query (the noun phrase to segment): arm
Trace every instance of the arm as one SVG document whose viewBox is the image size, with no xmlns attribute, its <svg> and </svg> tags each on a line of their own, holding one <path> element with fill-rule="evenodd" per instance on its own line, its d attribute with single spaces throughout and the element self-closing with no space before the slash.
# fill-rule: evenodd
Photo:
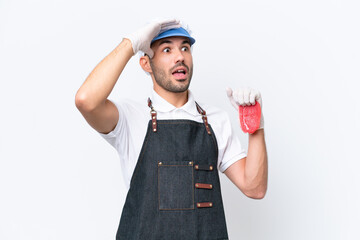
<svg viewBox="0 0 360 240">
<path fill-rule="evenodd" d="M 76 106 L 89 124 L 98 132 L 107 133 L 114 129 L 118 120 L 118 111 L 115 105 L 107 99 L 116 83 L 121 73 L 130 59 L 134 55 L 131 43 L 128 39 L 124 39 L 118 46 L 97 65 L 77 92 L 75 99 Z"/>
<path fill-rule="evenodd" d="M 264 197 L 267 189 L 268 168 L 266 146 L 264 136 L 264 129 L 259 129 L 254 133 L 249 135 L 249 140 L 248 153 L 246 157 L 236 162 L 226 169 L 225 174 L 246 196 L 256 199 L 260 199 Z"/>
<path fill-rule="evenodd" d="M 139 51 L 143 51 L 151 57 L 153 53 L 150 47 L 151 40 L 161 31 L 180 26 L 179 21 L 172 19 L 170 20 L 155 21 L 149 24 L 124 38 L 122 42 L 108 55 L 98 64 L 90 74 L 77 92 L 75 98 L 75 102 L 76 106 L 89 124 L 96 130 L 101 133 L 107 134 L 115 128 L 119 118 L 119 113 L 117 108 L 111 101 L 107 99 L 115 85 L 120 75 L 131 57 Z"/>
<path fill-rule="evenodd" d="M 260 199 L 264 197 L 267 190 L 268 168 L 267 156 L 264 132 L 264 118 L 261 110 L 261 116 L 257 130 L 253 134 L 249 133 L 249 140 L 248 153 L 246 157 L 234 163 L 224 172 L 229 179 L 248 197 L 256 199 Z M 238 112 L 239 110 L 239 106 L 246 106 L 255 105 L 255 100 L 259 102 L 259 103 L 262 108 L 262 101 L 260 92 L 252 89 L 246 88 L 239 89 L 234 92 L 229 88 L 227 90 L 227 94 L 231 103 Z"/>
</svg>

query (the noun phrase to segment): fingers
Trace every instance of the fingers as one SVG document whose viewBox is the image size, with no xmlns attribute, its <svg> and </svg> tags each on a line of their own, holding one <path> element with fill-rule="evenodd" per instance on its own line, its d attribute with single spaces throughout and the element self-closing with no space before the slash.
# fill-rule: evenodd
<svg viewBox="0 0 360 240">
<path fill-rule="evenodd" d="M 229 98 L 232 97 L 233 92 L 231 88 L 229 87 L 226 88 L 227 95 Z"/>
<path fill-rule="evenodd" d="M 259 102 L 259 103 L 262 108 L 262 99 L 261 95 L 259 91 L 256 91 L 255 98 L 255 100 Z"/>
<path fill-rule="evenodd" d="M 245 88 L 243 92 L 243 100 L 245 105 L 247 106 L 251 105 L 250 102 L 250 97 L 251 89 L 247 88 Z"/>
<path fill-rule="evenodd" d="M 262 102 L 260 93 L 258 90 L 247 87 L 243 87 L 232 91 L 232 97 L 234 102 L 239 106 L 248 106 L 255 105 L 256 101 L 258 101 L 261 106 L 262 104 Z"/>
<path fill-rule="evenodd" d="M 161 27 L 160 32 L 161 33 L 170 29 L 177 28 L 181 27 L 180 20 L 176 19 L 167 19 L 169 20 L 165 20 L 160 22 L 159 23 Z"/>
<path fill-rule="evenodd" d="M 167 19 L 169 20 L 165 20 L 161 22 L 160 23 L 162 28 L 173 28 L 174 25 L 180 25 L 180 21 L 177 19 Z"/>
<path fill-rule="evenodd" d="M 229 99 L 230 102 L 236 110 L 237 112 L 238 110 L 238 106 L 233 97 L 233 92 L 231 88 L 227 87 L 226 89 L 227 95 Z"/>
<path fill-rule="evenodd" d="M 245 106 L 246 105 L 244 99 L 246 93 L 245 92 L 245 88 L 239 88 L 241 89 L 236 89 L 233 94 L 235 102 L 239 105 L 241 106 Z"/>
<path fill-rule="evenodd" d="M 154 37 L 159 34 L 173 28 L 179 28 L 180 26 L 180 20 L 176 19 L 167 19 L 159 18 L 152 20 L 148 25 L 148 29 L 149 27 L 151 34 L 152 32 L 151 36 Z"/>
<path fill-rule="evenodd" d="M 249 95 L 249 101 L 251 105 L 255 105 L 256 96 L 257 94 L 256 95 L 256 90 L 251 90 L 250 94 Z"/>
<path fill-rule="evenodd" d="M 255 102 L 255 101 L 259 102 L 260 106 L 262 106 L 262 102 L 261 95 L 259 91 L 255 89 L 252 89 L 250 95 L 250 101 L 252 104 L 252 101 L 254 106 Z"/>
</svg>

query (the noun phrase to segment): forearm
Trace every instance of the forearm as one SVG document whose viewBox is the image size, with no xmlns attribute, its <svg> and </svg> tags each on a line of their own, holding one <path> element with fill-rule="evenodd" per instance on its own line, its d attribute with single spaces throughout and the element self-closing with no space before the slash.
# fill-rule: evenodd
<svg viewBox="0 0 360 240">
<path fill-rule="evenodd" d="M 81 102 L 82 107 L 91 110 L 95 108 L 101 104 L 107 99 L 115 85 L 121 73 L 130 59 L 133 55 L 133 51 L 131 43 L 128 39 L 124 39 L 120 44 L 97 65 L 89 75 L 78 91 L 76 95 L 77 101 Z"/>
<path fill-rule="evenodd" d="M 263 197 L 265 195 L 267 187 L 268 169 L 267 156 L 265 140 L 264 135 L 264 129 L 259 129 L 254 133 L 249 135 L 248 153 L 247 155 L 244 174 L 244 180 L 246 184 L 246 189 L 251 195 Z"/>
</svg>

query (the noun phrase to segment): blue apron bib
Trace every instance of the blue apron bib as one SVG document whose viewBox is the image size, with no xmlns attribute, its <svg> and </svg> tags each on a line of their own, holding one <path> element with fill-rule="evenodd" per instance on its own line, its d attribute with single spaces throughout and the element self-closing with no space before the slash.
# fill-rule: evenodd
<svg viewBox="0 0 360 240">
<path fill-rule="evenodd" d="M 228 236 L 223 205 L 217 166 L 218 150 L 216 139 L 213 130 L 207 121 L 206 112 L 196 103 L 197 109 L 203 118 L 203 123 L 190 120 L 156 120 L 156 110 L 152 107 L 150 98 L 147 103 L 151 109 L 151 119 L 148 124 L 146 136 L 130 183 L 130 187 L 125 202 L 115 240 L 227 240 Z"/>
</svg>

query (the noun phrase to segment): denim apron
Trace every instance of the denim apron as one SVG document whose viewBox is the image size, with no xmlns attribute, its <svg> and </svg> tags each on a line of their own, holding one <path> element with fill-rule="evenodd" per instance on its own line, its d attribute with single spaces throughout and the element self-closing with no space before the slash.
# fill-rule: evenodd
<svg viewBox="0 0 360 240">
<path fill-rule="evenodd" d="M 206 112 L 196 103 L 197 110 L 202 115 L 203 123 L 190 120 L 157 120 L 155 110 L 152 106 L 151 100 L 148 98 L 148 104 L 151 109 L 151 119 L 148 124 L 147 132 L 144 141 L 130 184 L 115 240 L 227 240 L 228 236 L 223 205 L 217 166 L 218 150 L 216 139 L 213 130 L 207 121 Z"/>
</svg>

